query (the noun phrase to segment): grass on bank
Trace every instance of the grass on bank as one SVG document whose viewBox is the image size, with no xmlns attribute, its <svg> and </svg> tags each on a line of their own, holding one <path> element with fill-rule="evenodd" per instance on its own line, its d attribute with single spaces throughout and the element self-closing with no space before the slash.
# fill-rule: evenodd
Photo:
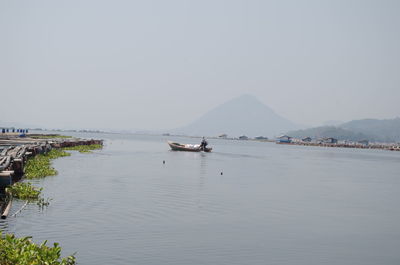
<svg viewBox="0 0 400 265">
<path fill-rule="evenodd" d="M 57 175 L 57 171 L 51 166 L 51 160 L 59 157 L 70 156 L 71 154 L 62 150 L 56 149 L 52 149 L 52 150 L 45 154 L 41 154 L 34 157 L 28 160 L 25 167 L 25 176 L 30 179 L 36 178 L 40 178 L 48 176 L 52 176 Z"/>
<path fill-rule="evenodd" d="M 40 265 L 44 264 L 59 265 L 72 265 L 76 264 L 76 260 L 74 255 L 69 256 L 61 259 L 61 247 L 59 247 L 58 243 L 54 243 L 53 247 L 46 246 L 47 241 L 45 241 L 39 245 L 32 242 L 30 237 L 17 238 L 12 234 L 3 234 L 0 230 L 0 264 L 5 265 L 13 265 L 17 264 L 24 265 Z"/>
<path fill-rule="evenodd" d="M 94 144 L 92 145 L 80 145 L 72 147 L 65 147 L 61 149 L 53 149 L 47 153 L 38 155 L 28 160 L 25 166 L 25 176 L 29 179 L 38 178 L 42 178 L 48 176 L 52 176 L 57 175 L 57 171 L 51 166 L 51 160 L 60 157 L 68 156 L 72 155 L 64 150 L 71 150 L 78 151 L 82 153 L 89 153 L 93 150 L 101 149 L 103 146 L 99 144 Z"/>
<path fill-rule="evenodd" d="M 78 151 L 82 153 L 91 153 L 92 150 L 95 150 L 102 149 L 103 146 L 100 144 L 94 144 L 90 145 L 81 145 L 70 147 L 65 147 L 61 149 L 66 150 Z"/>
<path fill-rule="evenodd" d="M 17 182 L 12 185 L 7 187 L 6 189 L 6 193 L 13 198 L 19 199 L 22 200 L 26 200 L 29 202 L 36 202 L 37 205 L 42 209 L 45 207 L 49 206 L 51 198 L 50 200 L 49 198 L 45 199 L 40 196 L 43 189 L 44 188 L 38 188 L 32 185 L 31 183 L 27 182 Z"/>
<path fill-rule="evenodd" d="M 32 200 L 38 200 L 40 197 L 40 193 L 41 195 L 42 188 L 38 188 L 34 187 L 31 183 L 27 182 L 18 182 L 8 187 L 7 186 L 6 190 L 13 198 L 17 198 L 18 199 L 31 201 Z"/>
</svg>

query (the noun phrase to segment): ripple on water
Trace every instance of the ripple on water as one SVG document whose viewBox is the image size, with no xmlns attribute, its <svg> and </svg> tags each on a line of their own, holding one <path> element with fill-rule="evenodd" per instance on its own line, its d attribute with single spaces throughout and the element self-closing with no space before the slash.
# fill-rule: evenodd
<svg viewBox="0 0 400 265">
<path fill-rule="evenodd" d="M 77 252 L 78 264 L 158 264 L 186 265 L 191 264 L 283 264 L 335 264 L 339 257 L 340 264 L 396 264 L 387 261 L 398 260 L 399 230 L 400 214 L 398 210 L 400 183 L 396 172 L 400 171 L 398 159 L 391 153 L 369 155 L 368 150 L 326 150 L 321 155 L 322 149 L 292 148 L 271 144 L 214 140 L 215 153 L 207 154 L 171 152 L 161 137 L 104 135 L 110 139 L 105 149 L 105 155 L 75 153 L 71 156 L 57 160 L 54 165 L 59 172 L 58 176 L 38 180 L 37 184 L 44 187 L 44 196 L 54 198 L 49 207 L 41 212 L 35 204 L 29 205 L 18 217 L 0 221 L 0 230 L 15 231 L 20 235 L 33 235 L 37 241 L 47 240 L 60 242 L 65 254 Z M 190 140 L 176 138 L 180 143 Z"/>
</svg>

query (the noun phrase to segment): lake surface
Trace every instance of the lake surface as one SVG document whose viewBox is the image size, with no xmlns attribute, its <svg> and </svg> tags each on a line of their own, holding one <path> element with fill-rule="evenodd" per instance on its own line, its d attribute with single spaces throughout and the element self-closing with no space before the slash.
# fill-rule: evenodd
<svg viewBox="0 0 400 265">
<path fill-rule="evenodd" d="M 247 141 L 209 140 L 213 153 L 170 152 L 166 137 L 152 136 L 98 134 L 82 134 L 86 138 L 101 138 L 106 140 L 104 149 L 88 155 L 74 152 L 72 156 L 56 159 L 53 164 L 60 174 L 34 182 L 44 188 L 44 196 L 53 199 L 47 209 L 40 211 L 37 205 L 29 205 L 17 216 L 0 221 L 0 229 L 21 236 L 31 235 L 37 243 L 46 240 L 61 243 L 64 256 L 76 252 L 78 264 L 132 264 L 149 265 L 172 264 L 177 265 L 200 264 L 236 265 L 261 264 L 335 264 L 370 265 L 400 264 L 400 152 L 371 150 L 292 146 Z M 169 140 L 190 143 L 199 143 L 201 139 L 168 137 Z M 14 202 L 11 213 L 15 212 L 24 202 Z"/>
</svg>

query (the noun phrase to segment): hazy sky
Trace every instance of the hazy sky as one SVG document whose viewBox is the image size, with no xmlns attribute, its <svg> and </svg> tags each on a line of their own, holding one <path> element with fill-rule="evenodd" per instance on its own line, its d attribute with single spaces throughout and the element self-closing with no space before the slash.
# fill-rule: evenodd
<svg viewBox="0 0 400 265">
<path fill-rule="evenodd" d="M 110 1 L 0 0 L 0 121 L 14 121 L 51 127 L 96 128 L 138 128 L 149 129 L 172 128 L 185 125 L 212 108 L 232 98 L 245 93 L 253 94 L 279 114 L 297 123 L 315 125 L 328 120 L 347 120 L 363 118 L 392 118 L 400 115 L 400 1 L 337 1 L 297 1 L 204 1 Z"/>
</svg>

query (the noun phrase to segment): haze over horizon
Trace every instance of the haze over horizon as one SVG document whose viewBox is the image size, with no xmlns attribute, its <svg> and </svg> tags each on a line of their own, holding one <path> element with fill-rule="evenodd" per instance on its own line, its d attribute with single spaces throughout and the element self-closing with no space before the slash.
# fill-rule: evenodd
<svg viewBox="0 0 400 265">
<path fill-rule="evenodd" d="M 0 88 L 1 94 L 0 121 L 26 123 L 52 128 L 102 128 L 159 130 L 176 128 L 187 125 L 215 107 L 243 94 L 251 94 L 284 118 L 296 123 L 312 126 L 331 120 L 346 121 L 367 118 L 389 119 L 400 116 L 399 100 L 400 38 L 400 2 L 396 1 L 191 1 L 10 1 L 0 0 Z"/>
</svg>

